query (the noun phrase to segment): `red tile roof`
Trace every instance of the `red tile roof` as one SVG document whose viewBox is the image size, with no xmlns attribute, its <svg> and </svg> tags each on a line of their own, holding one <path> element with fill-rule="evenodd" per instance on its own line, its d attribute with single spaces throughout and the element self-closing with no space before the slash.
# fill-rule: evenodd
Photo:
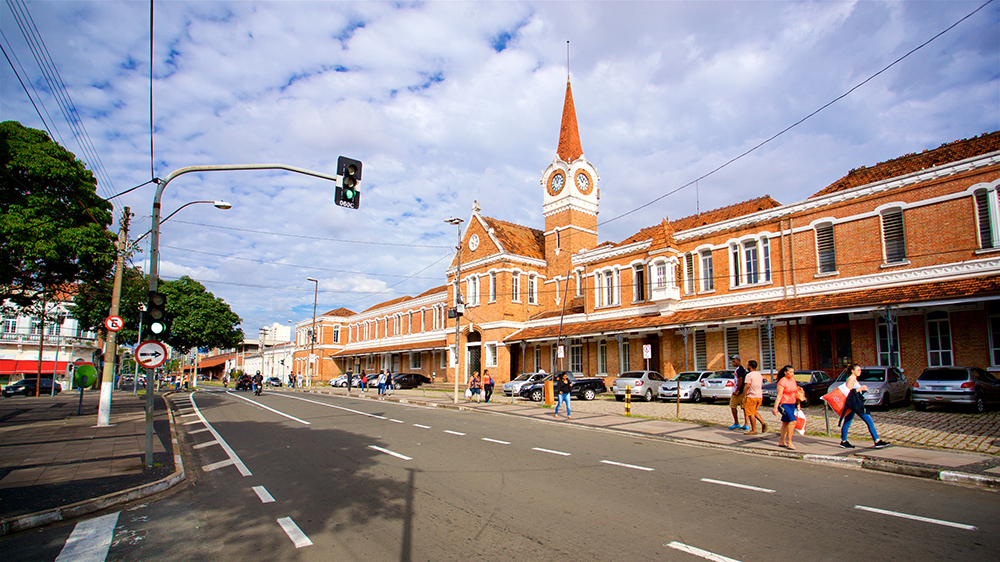
<svg viewBox="0 0 1000 562">
<path fill-rule="evenodd" d="M 570 82 L 567 79 L 567 84 L 557 153 L 560 159 L 566 163 L 570 163 L 578 159 L 583 153 L 580 141 Z"/>
<path fill-rule="evenodd" d="M 413 297 L 406 295 L 398 298 L 387 301 L 374 305 L 362 312 L 368 312 L 380 308 L 386 307 L 406 301 L 412 299 Z"/>
<path fill-rule="evenodd" d="M 334 356 L 353 356 L 380 353 L 384 353 L 406 351 L 427 350 L 446 349 L 447 345 L 447 339 L 436 340 L 395 345 L 396 346 L 377 345 L 373 345 L 369 347 L 352 349 L 346 349 L 338 351 L 332 354 Z"/>
<path fill-rule="evenodd" d="M 447 292 L 448 288 L 448 285 L 440 285 L 442 286 L 435 287 L 424 292 L 420 294 L 414 298 L 420 298 L 432 294 L 441 292 L 442 293 Z"/>
<path fill-rule="evenodd" d="M 660 234 L 667 238 L 667 230 L 670 234 L 667 240 L 667 244 L 673 244 L 673 233 L 678 232 L 743 216 L 757 212 L 782 206 L 781 204 L 768 195 L 764 196 L 668 222 L 665 220 L 659 225 L 644 228 L 635 234 L 614 245 L 615 246 L 623 246 L 643 240 L 652 240 Z"/>
<path fill-rule="evenodd" d="M 339 307 L 323 314 L 323 316 L 327 316 L 346 317 L 352 316 L 356 313 L 348 309 L 343 307 Z"/>
<path fill-rule="evenodd" d="M 543 231 L 489 217 L 481 216 L 487 224 L 493 230 L 504 251 L 516 255 L 538 259 L 545 259 L 545 243 Z"/>
<path fill-rule="evenodd" d="M 947 143 L 935 149 L 927 150 L 917 154 L 909 154 L 883 162 L 869 168 L 864 166 L 850 171 L 849 173 L 813 195 L 812 198 L 916 172 L 929 168 L 962 160 L 983 154 L 1000 151 L 1000 130 L 971 138 Z"/>
</svg>

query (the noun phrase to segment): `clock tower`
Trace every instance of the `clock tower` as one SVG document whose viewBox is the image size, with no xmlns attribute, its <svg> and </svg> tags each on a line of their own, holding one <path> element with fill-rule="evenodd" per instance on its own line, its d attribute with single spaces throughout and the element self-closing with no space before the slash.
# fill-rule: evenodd
<svg viewBox="0 0 1000 562">
<path fill-rule="evenodd" d="M 597 243 L 597 231 L 596 227 L 600 192 L 598 187 L 599 177 L 595 169 L 585 158 L 580 141 L 570 82 L 567 79 L 567 85 L 557 155 L 542 175 L 541 182 L 544 189 L 543 204 L 543 213 L 545 220 L 545 255 L 548 266 L 548 279 L 564 278 L 571 269 L 571 256 L 581 250 L 594 248 Z"/>
</svg>

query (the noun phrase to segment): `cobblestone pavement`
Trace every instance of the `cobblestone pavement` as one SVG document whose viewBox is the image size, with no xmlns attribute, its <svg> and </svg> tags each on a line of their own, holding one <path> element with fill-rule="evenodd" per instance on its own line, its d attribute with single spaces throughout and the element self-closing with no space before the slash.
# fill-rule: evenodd
<svg viewBox="0 0 1000 562">
<path fill-rule="evenodd" d="M 1000 411 L 989 411 L 984 414 L 965 413 L 959 410 L 931 410 L 919 412 L 910 407 L 898 407 L 887 411 L 876 410 L 871 413 L 880 437 L 886 441 L 990 454 L 1000 454 Z M 728 426 L 733 423 L 728 403 L 709 404 L 705 403 L 693 404 L 681 402 L 679 420 Z M 648 402 L 631 402 L 632 415 L 671 420 L 678 420 L 676 403 Z M 620 415 L 624 413 L 624 403 L 615 401 L 611 395 L 604 395 L 591 402 L 573 400 L 572 407 L 573 411 Z M 804 411 L 808 419 L 807 433 L 825 435 L 824 406 L 808 406 Z M 863 442 L 871 439 L 864 421 L 855 419 L 849 430 L 849 440 Z M 773 431 L 780 424 L 779 419 L 772 415 L 770 406 L 761 406 L 760 415 Z M 831 435 L 839 435 L 838 416 L 830 409 L 829 418 Z M 499 396 L 497 402 L 509 403 L 510 397 Z"/>
</svg>

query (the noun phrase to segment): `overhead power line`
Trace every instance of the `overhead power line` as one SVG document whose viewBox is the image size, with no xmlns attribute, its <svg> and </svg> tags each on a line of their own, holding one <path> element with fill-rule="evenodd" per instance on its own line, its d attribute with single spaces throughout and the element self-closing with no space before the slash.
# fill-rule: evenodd
<svg viewBox="0 0 1000 562">
<path fill-rule="evenodd" d="M 284 237 L 345 243 L 398 247 L 422 248 L 443 249 L 451 249 L 453 246 L 443 245 L 415 244 L 381 242 L 352 239 L 344 239 L 294 234 L 225 226 L 193 222 L 175 219 L 171 223 L 180 223 L 210 228 L 275 236 Z"/>
</svg>

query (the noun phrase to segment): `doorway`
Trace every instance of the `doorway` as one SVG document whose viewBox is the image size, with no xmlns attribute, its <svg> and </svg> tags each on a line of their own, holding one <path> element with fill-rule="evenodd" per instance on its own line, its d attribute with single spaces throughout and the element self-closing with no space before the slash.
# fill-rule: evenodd
<svg viewBox="0 0 1000 562">
<path fill-rule="evenodd" d="M 817 317 L 814 323 L 815 364 L 817 369 L 823 370 L 832 378 L 836 378 L 853 360 L 849 315 L 843 314 Z"/>
</svg>

